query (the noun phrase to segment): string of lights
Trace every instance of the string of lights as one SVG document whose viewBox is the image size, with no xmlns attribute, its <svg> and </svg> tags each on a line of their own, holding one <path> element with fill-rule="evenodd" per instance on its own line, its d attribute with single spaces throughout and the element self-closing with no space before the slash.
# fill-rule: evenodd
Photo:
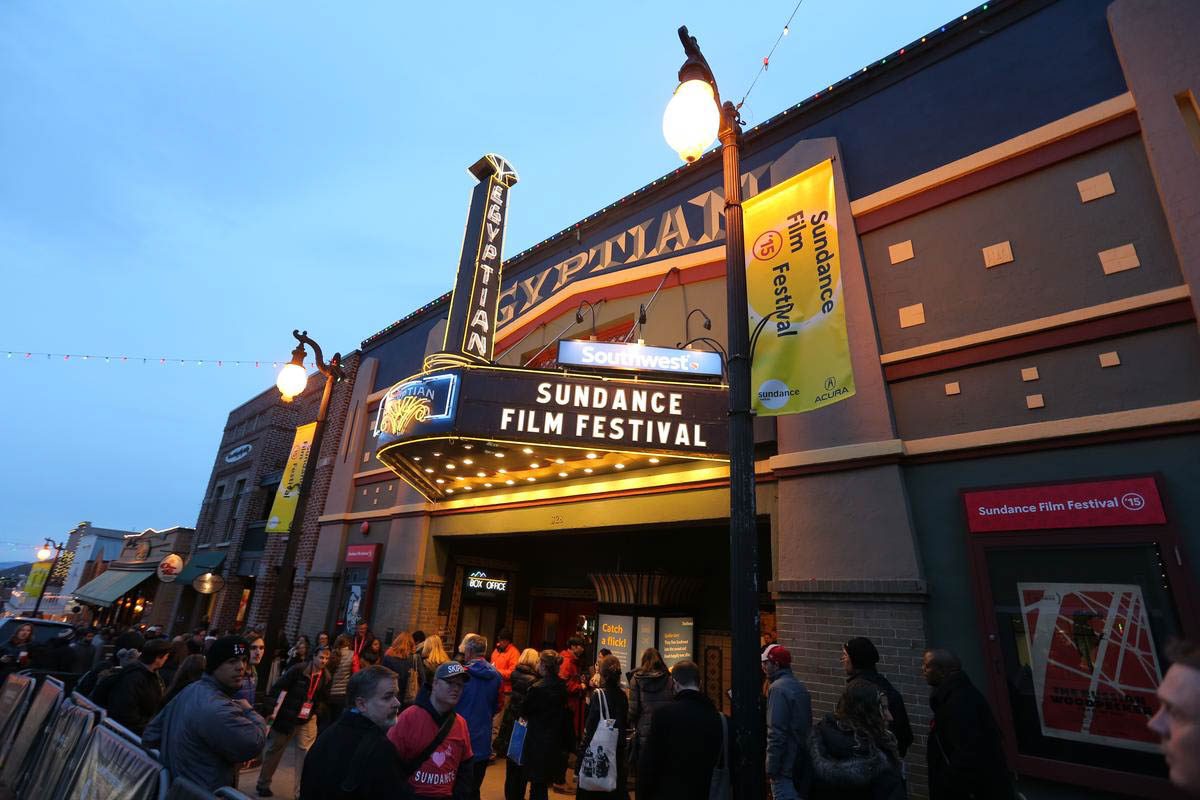
<svg viewBox="0 0 1200 800">
<path fill-rule="evenodd" d="M 762 60 L 760 68 L 740 101 L 737 103 L 736 108 L 741 109 L 762 74 L 767 71 L 771 59 L 780 43 L 790 32 L 790 26 L 803 0 L 798 0 L 791 14 L 779 34 L 775 42 L 768 53 Z"/>
<path fill-rule="evenodd" d="M 207 365 L 219 367 L 246 367 L 261 368 L 268 365 L 275 370 L 280 364 L 279 360 L 261 359 L 246 359 L 182 358 L 174 356 L 155 356 L 102 355 L 78 353 L 61 353 L 15 349 L 0 349 L 6 356 L 6 360 L 19 361 L 46 360 L 64 362 L 94 362 L 110 364 L 203 366 Z M 315 368 L 315 362 L 305 362 L 305 368 Z"/>
</svg>

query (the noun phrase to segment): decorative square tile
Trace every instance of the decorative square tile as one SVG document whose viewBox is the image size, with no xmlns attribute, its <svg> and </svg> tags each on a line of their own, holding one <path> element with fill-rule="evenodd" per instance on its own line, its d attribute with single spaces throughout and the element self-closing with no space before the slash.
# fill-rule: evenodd
<svg viewBox="0 0 1200 800">
<path fill-rule="evenodd" d="M 950 382 L 945 384 L 945 394 L 948 396 L 960 395 L 961 391 L 959 382 Z"/>
<path fill-rule="evenodd" d="M 897 264 L 914 258 L 914 253 L 911 239 L 888 246 L 888 251 L 891 264 Z"/>
<path fill-rule="evenodd" d="M 1133 244 L 1127 244 L 1119 247 L 1099 252 L 1098 254 L 1104 273 L 1108 275 L 1127 270 L 1138 268 L 1140 263 Z"/>
<path fill-rule="evenodd" d="M 919 303 L 904 307 L 899 309 L 899 320 L 901 329 L 920 325 L 926 323 L 923 304 Z"/>
<path fill-rule="evenodd" d="M 1042 394 L 1032 394 L 1026 396 L 1027 409 L 1038 409 L 1043 408 L 1045 404 Z"/>
<path fill-rule="evenodd" d="M 1004 241 L 983 248 L 982 253 L 986 269 L 1012 262 L 1014 259 L 1012 252 L 1010 241 Z"/>
<path fill-rule="evenodd" d="M 1121 362 L 1119 355 L 1116 351 L 1112 351 L 1099 354 L 1099 362 L 1102 368 L 1106 368 L 1119 366 Z"/>
<path fill-rule="evenodd" d="M 1039 371 L 1037 367 L 1030 367 L 1021 369 L 1021 375 L 1022 381 L 1027 382 L 1036 381 L 1040 379 Z"/>
<path fill-rule="evenodd" d="M 1116 193 L 1110 173 L 1106 172 L 1078 182 L 1077 186 L 1080 196 L 1081 202 L 1085 203 Z"/>
</svg>

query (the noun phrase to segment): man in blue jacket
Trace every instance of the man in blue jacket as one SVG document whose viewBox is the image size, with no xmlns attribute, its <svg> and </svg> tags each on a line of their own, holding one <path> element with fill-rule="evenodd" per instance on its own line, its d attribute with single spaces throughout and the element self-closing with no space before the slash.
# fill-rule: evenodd
<svg viewBox="0 0 1200 800">
<path fill-rule="evenodd" d="M 486 659 L 487 639 L 479 634 L 471 633 L 465 636 L 459 649 L 464 658 L 469 677 L 457 707 L 457 713 L 466 720 L 470 734 L 473 757 L 470 767 L 470 800 L 480 800 L 480 790 L 491 755 L 492 720 L 499 708 L 499 693 L 502 681 L 501 675 Z"/>
<path fill-rule="evenodd" d="M 807 687 L 792 674 L 790 653 L 783 645 L 771 644 L 761 654 L 762 667 L 770 684 L 768 695 L 767 715 L 766 771 L 774 800 L 802 800 L 807 797 L 811 780 L 807 743 L 812 724 L 811 700 Z"/>
</svg>

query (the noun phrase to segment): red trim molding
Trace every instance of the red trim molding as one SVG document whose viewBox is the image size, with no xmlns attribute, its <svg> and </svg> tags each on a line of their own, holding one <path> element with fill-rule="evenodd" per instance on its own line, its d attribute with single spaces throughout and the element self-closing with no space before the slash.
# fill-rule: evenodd
<svg viewBox="0 0 1200 800">
<path fill-rule="evenodd" d="M 854 218 L 859 236 L 906 218 L 1027 174 L 1138 133 L 1140 126 L 1135 112 L 1131 112 L 1033 150 L 971 173 L 908 198 Z"/>
<path fill-rule="evenodd" d="M 1190 299 L 1180 299 L 1163 305 L 1139 309 L 1104 318 L 1082 322 L 1061 328 L 1033 333 L 1001 341 L 983 344 L 884 366 L 886 381 L 892 382 L 1078 344 L 1195 320 L 1195 314 Z"/>
</svg>

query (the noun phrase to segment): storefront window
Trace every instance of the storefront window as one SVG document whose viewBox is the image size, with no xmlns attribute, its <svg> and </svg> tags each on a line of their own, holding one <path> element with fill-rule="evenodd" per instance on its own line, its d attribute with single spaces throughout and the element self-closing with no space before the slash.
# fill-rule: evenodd
<svg viewBox="0 0 1200 800">
<path fill-rule="evenodd" d="M 1163 649 L 1170 638 L 1180 634 L 1180 622 L 1157 544 L 1097 544 L 1094 538 L 1087 545 L 1054 547 L 988 547 L 985 560 L 999 647 L 1018 754 L 1153 776 L 1166 775 L 1156 738 L 1145 726 L 1157 706 L 1154 692 L 1166 667 Z"/>
</svg>

